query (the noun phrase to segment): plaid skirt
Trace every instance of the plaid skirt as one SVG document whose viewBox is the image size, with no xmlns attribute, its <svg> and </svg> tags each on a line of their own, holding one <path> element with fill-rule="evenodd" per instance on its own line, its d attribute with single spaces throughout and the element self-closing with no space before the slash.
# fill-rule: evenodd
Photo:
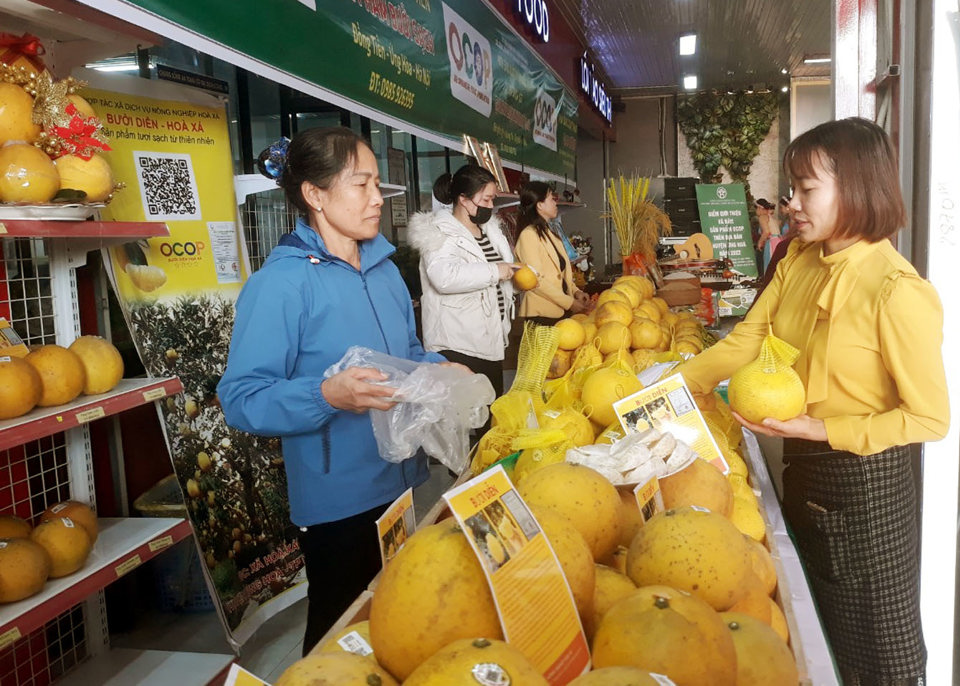
<svg viewBox="0 0 960 686">
<path fill-rule="evenodd" d="M 783 511 L 793 531 L 836 662 L 847 683 L 875 684 L 914 683 L 924 676 L 926 657 L 919 611 L 919 543 L 916 494 L 909 447 L 895 447 L 867 457 L 834 450 L 827 444 L 794 439 L 784 439 Z"/>
</svg>

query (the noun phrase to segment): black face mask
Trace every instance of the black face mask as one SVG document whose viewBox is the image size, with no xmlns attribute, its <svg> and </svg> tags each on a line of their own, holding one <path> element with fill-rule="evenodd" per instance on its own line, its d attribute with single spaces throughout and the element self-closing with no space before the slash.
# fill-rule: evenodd
<svg viewBox="0 0 960 686">
<path fill-rule="evenodd" d="M 468 215 L 471 222 L 478 226 L 480 226 L 490 221 L 494 208 L 477 205 L 477 212 L 473 215 Z"/>
</svg>

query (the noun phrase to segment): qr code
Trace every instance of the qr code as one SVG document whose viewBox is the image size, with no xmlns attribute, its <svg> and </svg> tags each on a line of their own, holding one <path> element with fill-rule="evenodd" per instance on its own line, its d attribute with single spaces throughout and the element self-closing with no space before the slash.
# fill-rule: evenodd
<svg viewBox="0 0 960 686">
<path fill-rule="evenodd" d="M 200 206 L 191 158 L 190 154 L 142 152 L 134 152 L 136 170 L 141 192 L 145 216 L 146 220 L 201 220 Z"/>
</svg>

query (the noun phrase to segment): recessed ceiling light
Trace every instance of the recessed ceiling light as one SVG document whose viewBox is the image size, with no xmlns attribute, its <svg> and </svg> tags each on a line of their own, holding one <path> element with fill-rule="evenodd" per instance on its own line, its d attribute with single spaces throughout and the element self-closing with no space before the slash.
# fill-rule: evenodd
<svg viewBox="0 0 960 686">
<path fill-rule="evenodd" d="M 780 88 L 781 92 L 786 93 L 789 91 L 789 86 L 787 86 L 785 85 Z"/>
<path fill-rule="evenodd" d="M 698 79 L 696 75 L 688 75 L 683 77 L 683 85 L 686 90 L 696 90 L 698 83 Z"/>
<path fill-rule="evenodd" d="M 697 36 L 695 33 L 681 36 L 679 40 L 679 53 L 681 56 L 688 55 L 692 55 L 696 53 L 696 48 Z"/>
<path fill-rule="evenodd" d="M 810 56 L 803 59 L 803 63 L 808 64 L 816 64 L 831 63 L 831 56 Z"/>
<path fill-rule="evenodd" d="M 787 68 L 783 68 L 780 70 L 781 74 L 785 75 L 789 73 Z"/>
</svg>

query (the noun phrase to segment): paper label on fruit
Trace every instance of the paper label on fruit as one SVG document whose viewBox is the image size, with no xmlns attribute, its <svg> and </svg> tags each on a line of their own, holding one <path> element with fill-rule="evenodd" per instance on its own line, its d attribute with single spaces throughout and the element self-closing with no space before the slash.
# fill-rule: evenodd
<svg viewBox="0 0 960 686">
<path fill-rule="evenodd" d="M 614 403 L 613 408 L 625 432 L 640 433 L 653 429 L 672 436 L 677 444 L 684 444 L 695 453 L 715 466 L 725 474 L 729 473 L 729 468 L 699 409 L 694 401 L 682 375 L 678 373 L 643 389 Z M 670 471 L 674 471 L 691 457 L 681 447 L 674 457 L 675 446 L 671 446 L 669 452 L 660 456 L 667 464 Z M 659 443 L 653 449 L 656 454 Z"/>
<path fill-rule="evenodd" d="M 401 496 L 391 504 L 380 518 L 376 520 L 377 533 L 380 544 L 381 559 L 384 566 L 396 555 L 403 546 L 409 536 L 414 533 L 416 524 L 412 488 L 408 488 Z"/>
<path fill-rule="evenodd" d="M 61 520 L 64 526 L 68 528 L 74 528 L 75 526 L 74 522 L 70 518 L 64 517 L 65 518 L 61 518 Z"/>
<path fill-rule="evenodd" d="M 443 495 L 481 563 L 497 607 L 505 638 L 528 657 L 551 685 L 564 685 L 589 669 L 590 659 L 588 647 L 571 591 L 558 561 L 540 526 L 513 486 L 502 467 L 498 465 Z"/>
<path fill-rule="evenodd" d="M 1 540 L 0 541 L 0 549 L 3 549 L 7 547 L 8 543 L 7 541 Z"/>
<path fill-rule="evenodd" d="M 500 665 L 493 663 L 484 663 L 475 665 L 472 669 L 471 673 L 475 681 L 482 686 L 511 686 L 511 681 L 509 675 Z"/>
<path fill-rule="evenodd" d="M 650 672 L 649 674 L 651 678 L 659 684 L 659 686 L 676 686 L 675 682 L 668 677 L 664 675 Z"/>
<path fill-rule="evenodd" d="M 345 651 L 363 656 L 369 655 L 373 653 L 373 649 L 361 635 L 356 631 L 351 631 L 336 641 Z"/>
</svg>

